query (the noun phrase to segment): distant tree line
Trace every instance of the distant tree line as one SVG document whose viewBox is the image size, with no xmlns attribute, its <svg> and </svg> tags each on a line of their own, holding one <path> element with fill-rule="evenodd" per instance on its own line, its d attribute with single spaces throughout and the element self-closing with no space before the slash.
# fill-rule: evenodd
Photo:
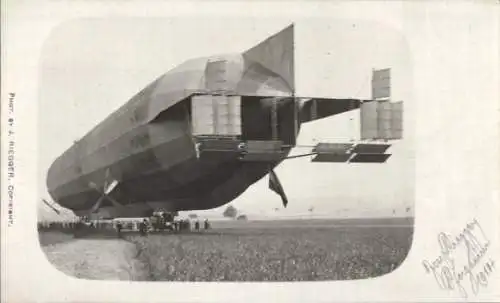
<svg viewBox="0 0 500 303">
<path fill-rule="evenodd" d="M 238 214 L 238 211 L 234 206 L 230 205 L 224 210 L 223 215 L 224 217 L 239 220 L 247 220 L 247 216 L 243 214 Z"/>
</svg>

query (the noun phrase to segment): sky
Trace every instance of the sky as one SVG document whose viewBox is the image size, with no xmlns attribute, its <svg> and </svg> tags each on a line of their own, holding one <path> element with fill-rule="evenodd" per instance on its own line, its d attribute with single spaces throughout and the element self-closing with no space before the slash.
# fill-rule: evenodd
<svg viewBox="0 0 500 303">
<path fill-rule="evenodd" d="M 413 214 L 415 165 L 414 156 L 415 104 L 412 93 L 412 76 L 411 55 L 402 35 L 390 28 L 368 21 L 314 18 L 295 20 L 295 69 L 296 95 L 310 97 L 371 98 L 371 72 L 373 68 L 392 68 L 392 100 L 404 102 L 404 139 L 395 143 L 388 151 L 393 154 L 385 164 L 310 163 L 310 158 L 287 160 L 275 169 L 289 200 L 288 208 L 283 208 L 280 197 L 268 189 L 267 177 L 254 184 L 231 204 L 243 213 L 256 217 L 287 217 L 308 214 L 308 209 L 314 207 L 314 215 L 334 217 L 373 217 L 399 215 L 408 215 L 405 208 L 410 207 Z M 289 25 L 291 20 L 228 18 L 223 19 L 149 18 L 83 19 L 60 24 L 46 41 L 40 57 L 39 134 L 41 144 L 39 148 L 39 196 L 51 201 L 45 185 L 47 171 L 51 163 L 73 143 L 157 77 L 188 59 L 211 55 L 242 52 Z M 313 145 L 318 142 L 342 142 L 359 139 L 359 110 L 302 125 L 298 140 L 300 145 Z M 41 219 L 53 219 L 56 215 L 40 202 Z M 209 217 L 221 214 L 225 207 L 196 213 Z M 294 153 L 305 152 L 297 149 Z"/>
</svg>

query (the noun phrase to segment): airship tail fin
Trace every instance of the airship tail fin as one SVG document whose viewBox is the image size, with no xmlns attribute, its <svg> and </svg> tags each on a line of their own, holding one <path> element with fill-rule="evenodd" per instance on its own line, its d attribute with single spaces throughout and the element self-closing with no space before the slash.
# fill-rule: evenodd
<svg viewBox="0 0 500 303">
<path fill-rule="evenodd" d="M 244 59 L 248 62 L 256 62 L 278 75 L 286 82 L 293 92 L 295 91 L 294 74 L 294 25 L 292 24 L 276 34 L 268 38 L 257 45 L 244 52 L 243 55 Z"/>
</svg>

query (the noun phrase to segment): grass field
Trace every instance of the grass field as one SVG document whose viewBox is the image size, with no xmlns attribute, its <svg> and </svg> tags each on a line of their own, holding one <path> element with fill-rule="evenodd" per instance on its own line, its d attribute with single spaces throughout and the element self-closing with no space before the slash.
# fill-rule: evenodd
<svg viewBox="0 0 500 303">
<path fill-rule="evenodd" d="M 360 279 L 378 276 L 391 272 L 403 262 L 411 246 L 413 231 L 413 221 L 409 219 L 360 219 L 356 220 L 298 220 L 274 221 L 242 221 L 212 222 L 213 230 L 184 234 L 151 234 L 146 237 L 131 234 L 125 237 L 137 246 L 137 257 L 146 267 L 149 274 L 148 280 L 169 281 L 295 281 Z"/>
<path fill-rule="evenodd" d="M 54 244 L 61 243 L 70 241 L 74 238 L 73 234 L 56 231 L 47 231 L 45 232 L 39 232 L 39 241 L 41 246 L 56 245 Z"/>
</svg>

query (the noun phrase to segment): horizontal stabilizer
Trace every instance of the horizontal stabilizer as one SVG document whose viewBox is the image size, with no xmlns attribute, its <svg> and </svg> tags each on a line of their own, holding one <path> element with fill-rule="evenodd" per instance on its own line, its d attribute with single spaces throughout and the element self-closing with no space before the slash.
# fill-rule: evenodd
<svg viewBox="0 0 500 303">
<path fill-rule="evenodd" d="M 383 163 L 392 155 L 388 154 L 357 154 L 348 162 L 357 163 Z"/>
<path fill-rule="evenodd" d="M 314 159 L 313 157 L 312 162 L 326 162 L 343 163 L 347 162 L 351 156 L 351 154 L 318 154 Z"/>
<path fill-rule="evenodd" d="M 388 144 L 370 144 L 360 143 L 362 144 L 358 144 L 353 148 L 352 152 L 354 153 L 363 154 L 382 154 L 392 145 Z"/>
<path fill-rule="evenodd" d="M 315 152 L 321 154 L 341 154 L 339 155 L 349 154 L 353 144 L 349 143 L 319 143 L 313 148 L 313 152 Z"/>
</svg>

